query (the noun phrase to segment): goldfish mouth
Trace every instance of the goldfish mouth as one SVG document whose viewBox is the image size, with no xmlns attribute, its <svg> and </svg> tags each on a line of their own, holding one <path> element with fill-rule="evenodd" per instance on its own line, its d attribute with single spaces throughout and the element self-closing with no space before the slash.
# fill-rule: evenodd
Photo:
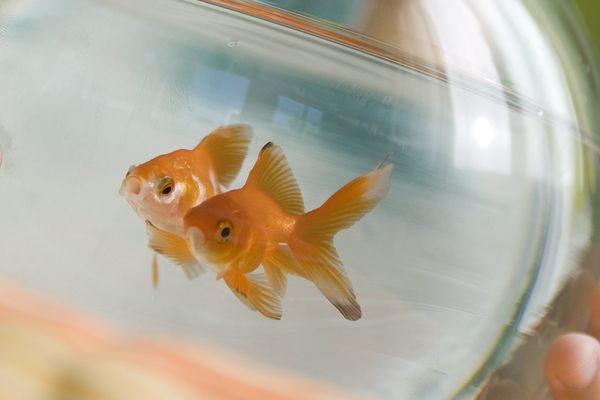
<svg viewBox="0 0 600 400">
<path fill-rule="evenodd" d="M 142 188 L 142 184 L 140 179 L 134 176 L 128 176 L 123 182 L 118 193 L 122 196 L 127 198 L 139 196 Z"/>
</svg>

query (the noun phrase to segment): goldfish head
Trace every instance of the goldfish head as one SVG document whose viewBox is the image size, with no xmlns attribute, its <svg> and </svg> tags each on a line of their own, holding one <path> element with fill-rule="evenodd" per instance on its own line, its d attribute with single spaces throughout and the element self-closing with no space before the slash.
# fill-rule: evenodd
<svg viewBox="0 0 600 400">
<path fill-rule="evenodd" d="M 229 265 L 233 262 L 251 263 L 263 256 L 265 241 L 261 239 L 262 235 L 251 223 L 248 217 L 232 198 L 229 192 L 208 199 L 198 206 L 190 209 L 184 218 L 185 235 L 195 257 L 212 265 L 221 266 Z"/>
<path fill-rule="evenodd" d="M 145 163 L 130 167 L 122 183 L 119 193 L 127 200 L 138 215 L 161 229 L 177 234 L 181 234 L 183 217 L 190 208 L 203 200 L 205 190 L 193 173 L 187 150 L 180 150 L 175 152 L 159 156 Z"/>
</svg>

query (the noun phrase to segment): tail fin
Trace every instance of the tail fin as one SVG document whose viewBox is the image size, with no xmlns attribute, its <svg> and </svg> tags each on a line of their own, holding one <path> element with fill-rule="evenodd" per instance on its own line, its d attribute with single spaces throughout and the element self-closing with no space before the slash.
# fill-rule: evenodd
<svg viewBox="0 0 600 400">
<path fill-rule="evenodd" d="M 308 213 L 299 221 L 297 232 L 302 238 L 331 238 L 339 231 L 350 227 L 376 206 L 388 192 L 393 164 L 388 164 L 380 167 L 367 174 L 354 179 L 336 192 L 319 208 Z"/>
<path fill-rule="evenodd" d="M 388 164 L 379 167 L 368 174 L 357 178 L 347 184 L 330 197 L 321 207 L 300 217 L 296 225 L 295 233 L 289 244 L 294 256 L 303 268 L 308 278 L 313 281 L 326 298 L 339 310 L 346 319 L 357 320 L 361 318 L 361 310 L 353 291 L 351 283 L 343 267 L 333 243 L 333 236 L 341 230 L 349 228 L 377 205 L 386 194 L 389 188 L 392 164 Z"/>
<path fill-rule="evenodd" d="M 228 187 L 238 174 L 248 151 L 252 136 L 252 129 L 249 125 L 236 124 L 217 128 L 204 138 L 196 147 L 193 151 L 205 151 L 210 158 L 213 165 L 218 183 L 224 187 Z"/>
</svg>

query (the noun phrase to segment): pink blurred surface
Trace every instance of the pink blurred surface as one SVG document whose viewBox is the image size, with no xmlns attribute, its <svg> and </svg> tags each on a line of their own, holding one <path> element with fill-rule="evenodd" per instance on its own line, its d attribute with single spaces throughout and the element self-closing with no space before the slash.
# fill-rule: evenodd
<svg viewBox="0 0 600 400">
<path fill-rule="evenodd" d="M 251 363 L 197 344 L 184 343 L 176 338 L 156 338 L 128 336 L 108 324 L 48 301 L 42 297 L 19 288 L 9 282 L 0 280 L 0 399 L 82 399 L 315 399 L 349 399 L 348 395 L 304 379 L 281 375 L 255 366 Z"/>
</svg>

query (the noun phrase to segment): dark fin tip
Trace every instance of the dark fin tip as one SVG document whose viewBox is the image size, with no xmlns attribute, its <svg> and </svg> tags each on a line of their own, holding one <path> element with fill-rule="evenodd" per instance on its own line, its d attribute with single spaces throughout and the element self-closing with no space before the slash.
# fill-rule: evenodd
<svg viewBox="0 0 600 400">
<path fill-rule="evenodd" d="M 273 142 L 268 142 L 262 147 L 261 152 L 264 151 L 268 150 L 270 148 L 274 145 Z"/>
<path fill-rule="evenodd" d="M 377 170 L 386 166 L 393 163 L 391 159 L 395 154 L 396 150 L 394 149 L 392 149 L 386 154 L 384 158 L 375 169 L 376 170 Z"/>
<path fill-rule="evenodd" d="M 258 311 L 266 317 L 273 320 L 281 320 L 282 316 L 281 314 L 275 314 L 263 313 L 258 310 L 255 311 Z"/>
<path fill-rule="evenodd" d="M 362 311 L 359 304 L 353 300 L 350 304 L 342 303 L 333 303 L 333 304 L 347 320 L 354 321 L 359 320 L 362 316 Z"/>
</svg>

